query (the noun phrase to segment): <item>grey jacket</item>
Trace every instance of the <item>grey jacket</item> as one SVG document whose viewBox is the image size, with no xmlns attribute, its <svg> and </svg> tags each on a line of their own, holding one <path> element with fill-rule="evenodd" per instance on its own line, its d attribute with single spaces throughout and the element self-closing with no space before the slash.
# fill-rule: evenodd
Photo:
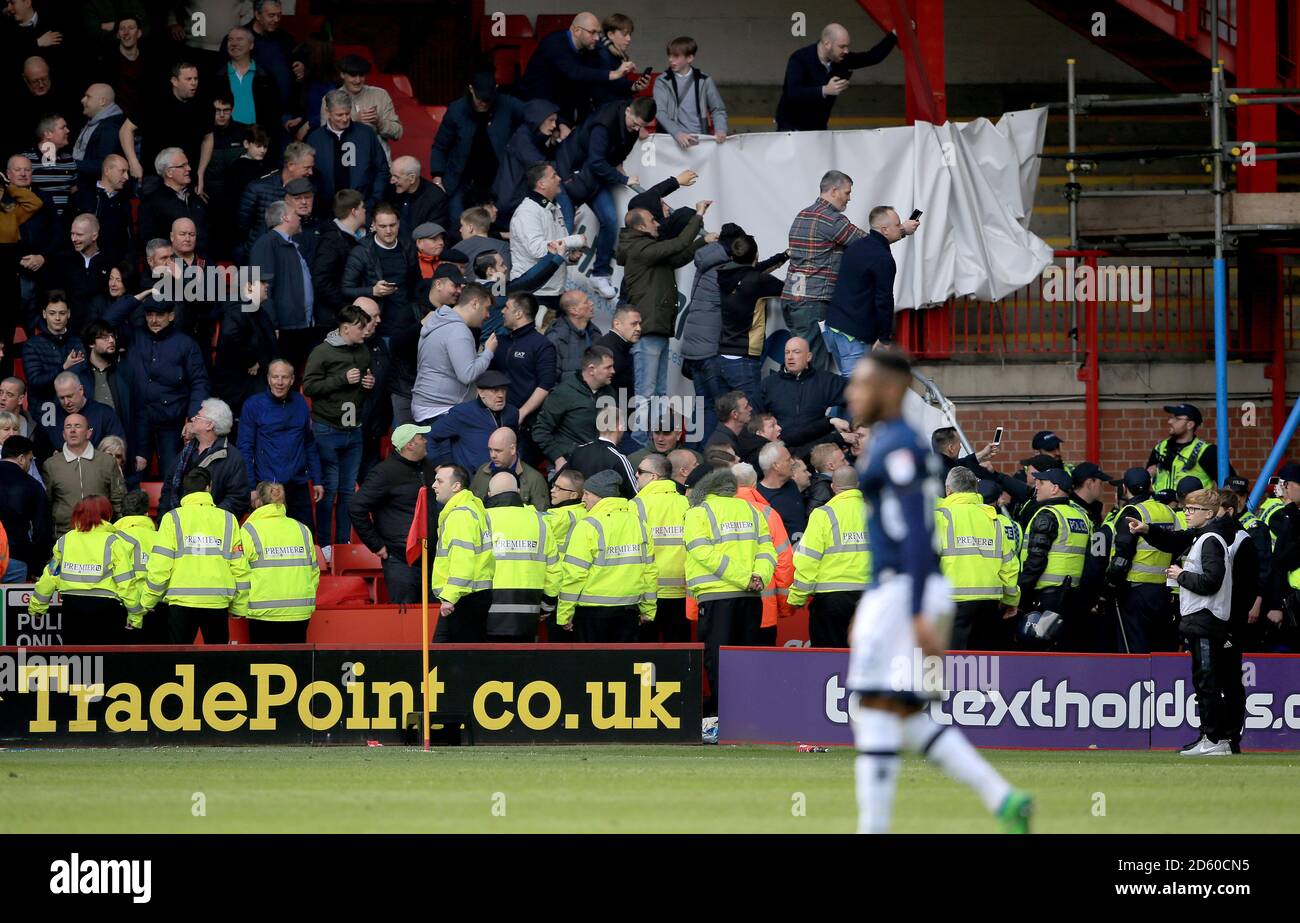
<svg viewBox="0 0 1300 923">
<path fill-rule="evenodd" d="M 716 241 L 699 249 L 694 256 L 695 274 L 691 296 L 687 307 L 679 317 L 676 334 L 680 342 L 681 355 L 686 359 L 701 361 L 718 355 L 721 326 L 720 292 L 718 282 L 718 269 L 733 265 L 723 245 Z"/>
<path fill-rule="evenodd" d="M 557 378 L 561 379 L 568 374 L 581 371 L 583 353 L 604 334 L 591 320 L 584 331 L 580 332 L 573 327 L 565 315 L 561 312 L 545 334 L 556 350 Z"/>
<path fill-rule="evenodd" d="M 452 306 L 442 306 L 424 320 L 419 341 L 416 379 L 412 394 L 411 412 L 416 421 L 427 420 L 469 399 L 475 393 L 474 382 L 488 368 L 494 353 L 486 349 L 481 353 L 477 353 L 475 337 Z"/>
<path fill-rule="evenodd" d="M 711 115 L 713 122 L 713 133 L 727 132 L 727 114 L 722 98 L 712 78 L 695 67 L 687 91 L 698 101 L 701 119 L 705 121 L 703 134 L 707 132 L 707 120 Z M 669 71 L 661 75 L 655 82 L 653 93 L 657 108 L 656 120 L 660 130 L 673 135 L 686 130 L 678 120 L 679 104 L 673 85 L 676 77 Z"/>
</svg>

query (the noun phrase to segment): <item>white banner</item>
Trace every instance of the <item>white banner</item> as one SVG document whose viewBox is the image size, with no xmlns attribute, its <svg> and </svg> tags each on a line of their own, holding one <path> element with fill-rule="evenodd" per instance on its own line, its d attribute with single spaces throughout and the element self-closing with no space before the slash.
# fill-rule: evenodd
<svg viewBox="0 0 1300 923">
<path fill-rule="evenodd" d="M 715 203 L 706 216 L 706 229 L 716 231 L 725 222 L 736 222 L 757 239 L 761 259 L 787 248 L 789 227 L 798 211 L 817 199 L 820 177 L 829 169 L 839 169 L 854 178 L 853 196 L 845 213 L 857 226 L 866 228 L 868 211 L 876 205 L 891 204 L 904 219 L 916 208 L 924 212 L 918 234 L 892 247 L 898 266 L 895 295 L 896 309 L 931 306 L 963 294 L 996 301 L 1034 280 L 1052 260 L 1051 247 L 1028 231 L 1048 116 L 1045 108 L 1005 113 L 996 124 L 987 120 L 869 130 L 741 134 L 720 145 L 707 136 L 683 152 L 667 135 L 657 134 L 638 145 L 623 166 L 645 188 L 690 168 L 700 175 L 696 185 L 673 194 L 667 201 L 674 209 L 708 198 Z M 687 267 L 678 274 L 679 291 L 689 292 L 694 269 Z M 632 192 L 622 191 L 618 200 L 621 212 Z"/>
</svg>

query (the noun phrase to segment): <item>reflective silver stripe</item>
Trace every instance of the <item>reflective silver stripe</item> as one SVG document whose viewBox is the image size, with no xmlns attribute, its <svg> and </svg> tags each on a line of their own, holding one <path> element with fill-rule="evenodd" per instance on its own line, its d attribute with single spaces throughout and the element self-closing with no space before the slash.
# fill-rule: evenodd
<svg viewBox="0 0 1300 923">
<path fill-rule="evenodd" d="M 306 607 L 315 605 L 315 598 L 300 599 L 267 600 L 256 602 L 250 602 L 248 606 L 249 610 L 260 610 L 273 608 L 292 607 Z"/>
<path fill-rule="evenodd" d="M 841 534 L 838 519 L 833 508 L 829 504 L 825 504 L 822 508 L 827 516 L 831 526 L 832 534 L 832 547 L 837 546 L 841 544 Z"/>
<path fill-rule="evenodd" d="M 244 528 L 251 538 L 256 556 L 260 559 L 264 557 L 264 550 L 258 533 L 252 523 L 246 523 Z M 255 562 L 252 566 L 258 566 Z"/>
<path fill-rule="evenodd" d="M 814 592 L 824 592 L 843 591 L 862 590 L 867 587 L 867 581 L 851 581 L 845 582 L 819 582 L 814 585 Z"/>
<path fill-rule="evenodd" d="M 785 551 L 791 548 L 791 543 L 787 538 L 787 541 L 783 542 L 780 547 L 775 548 L 775 552 L 779 555 Z"/>
<path fill-rule="evenodd" d="M 685 578 L 661 577 L 657 580 L 660 587 L 686 587 L 686 582 Z"/>
<path fill-rule="evenodd" d="M 498 603 L 493 603 L 490 607 L 490 612 L 500 614 L 534 614 L 540 611 L 540 603 L 534 604 Z"/>
<path fill-rule="evenodd" d="M 803 592 L 807 593 L 812 591 L 814 584 L 797 578 L 793 580 L 791 588 Z"/>
<path fill-rule="evenodd" d="M 664 537 L 662 538 L 655 538 L 654 543 L 656 547 L 680 546 L 684 545 L 684 541 L 682 538 L 674 537 Z"/>
<path fill-rule="evenodd" d="M 720 580 L 725 578 L 725 573 L 730 563 L 729 556 L 724 554 L 717 569 L 714 571 L 714 575 Z"/>
<path fill-rule="evenodd" d="M 112 545 L 119 537 L 115 534 L 111 534 L 104 544 L 104 554 L 102 566 L 102 572 L 105 576 L 112 572 Z"/>
<path fill-rule="evenodd" d="M 235 586 L 235 591 L 251 591 L 251 581 L 236 581 Z"/>
<path fill-rule="evenodd" d="M 978 548 L 946 548 L 941 551 L 941 557 L 976 556 L 999 560 L 1003 560 L 1003 556 L 1000 552 L 993 550 L 986 550 Z"/>
<path fill-rule="evenodd" d="M 1087 555 L 1087 549 L 1068 545 L 1069 544 L 1053 544 L 1050 548 L 1050 552 L 1055 553 L 1078 555 Z"/>
<path fill-rule="evenodd" d="M 68 583 L 97 584 L 103 581 L 107 575 L 105 574 L 98 575 L 84 574 L 69 574 L 65 572 L 60 574 L 60 579 Z"/>
<path fill-rule="evenodd" d="M 222 546 L 223 552 L 223 556 L 229 559 L 234 557 L 233 546 L 234 531 L 238 528 L 237 521 L 233 515 L 227 512 L 225 518 L 225 529 Z"/>
<path fill-rule="evenodd" d="M 631 605 L 639 603 L 642 599 L 642 595 L 618 596 L 608 596 L 579 593 L 575 601 L 579 604 L 618 605 Z"/>
<path fill-rule="evenodd" d="M 823 552 L 806 547 L 802 542 L 796 548 L 795 554 L 804 556 L 817 561 L 823 557 Z"/>
<path fill-rule="evenodd" d="M 765 552 L 760 553 L 755 555 L 755 563 L 759 560 L 765 560 L 771 562 L 774 568 L 778 564 L 774 556 Z"/>
<path fill-rule="evenodd" d="M 159 546 L 154 549 L 152 553 L 171 559 L 178 559 L 181 552 Z"/>
<path fill-rule="evenodd" d="M 146 585 L 148 589 L 157 593 L 163 593 L 167 588 L 166 584 L 157 584 L 146 578 Z"/>
<path fill-rule="evenodd" d="M 304 547 L 309 558 L 308 565 L 314 569 L 319 570 L 319 562 L 314 552 L 314 541 L 309 530 L 304 523 L 298 522 L 299 529 L 304 541 Z"/>
<path fill-rule="evenodd" d="M 955 586 L 950 589 L 954 596 L 962 595 L 967 596 L 1000 597 L 1004 595 L 1007 591 L 1003 587 L 999 586 L 962 587 Z"/>
<path fill-rule="evenodd" d="M 537 554 L 528 552 L 500 552 L 493 555 L 495 560 L 500 561 L 504 560 L 523 561 L 545 564 L 547 563 L 545 557 L 539 557 Z"/>
<path fill-rule="evenodd" d="M 693 540 L 692 540 L 686 544 L 686 549 L 689 551 L 701 546 L 712 544 L 712 540 L 708 538 L 698 538 Z"/>
<path fill-rule="evenodd" d="M 126 582 L 134 578 L 134 573 L 127 573 L 127 574 L 114 575 L 114 581 L 118 583 Z"/>
<path fill-rule="evenodd" d="M 602 565 L 606 564 L 606 541 L 602 526 L 596 518 L 588 516 L 588 518 L 596 533 L 597 537 L 597 545 L 596 554 L 592 563 Z"/>
<path fill-rule="evenodd" d="M 937 510 L 946 520 L 946 546 L 941 552 L 942 556 L 948 554 L 950 549 L 955 549 L 955 521 L 951 510 L 945 507 L 938 507 Z"/>
<path fill-rule="evenodd" d="M 52 601 L 52 596 L 47 596 L 42 594 L 37 591 L 33 590 L 32 596 L 39 601 L 47 604 Z"/>
<path fill-rule="evenodd" d="M 179 509 L 173 509 L 167 514 L 171 519 L 175 534 L 175 542 L 176 550 L 179 554 L 184 545 L 183 541 L 184 535 L 179 519 Z"/>
<path fill-rule="evenodd" d="M 565 554 L 564 559 L 565 563 L 580 567 L 584 569 L 588 569 L 592 566 L 592 562 L 588 562 L 569 554 Z"/>
<path fill-rule="evenodd" d="M 1131 565 L 1130 571 L 1148 574 L 1164 576 L 1166 572 L 1166 568 L 1157 566 L 1145 565 L 1135 563 Z"/>
<path fill-rule="evenodd" d="M 535 514 L 537 518 L 539 531 L 538 550 L 534 559 L 544 564 L 551 564 L 552 562 L 546 553 L 547 535 L 547 527 L 545 514 L 535 510 Z"/>
<path fill-rule="evenodd" d="M 314 556 L 310 558 L 263 559 L 259 559 L 252 562 L 249 565 L 251 569 L 294 566 L 297 567 L 309 567 L 316 563 Z"/>
<path fill-rule="evenodd" d="M 866 543 L 858 543 L 838 543 L 830 545 L 825 549 L 825 553 L 869 553 L 871 547 Z"/>
<path fill-rule="evenodd" d="M 449 549 L 455 547 L 460 547 L 470 551 L 476 554 L 480 552 L 480 546 L 470 542 L 460 539 L 451 539 L 446 546 Z"/>
<path fill-rule="evenodd" d="M 229 597 L 234 595 L 235 591 L 233 588 L 188 588 L 166 587 L 168 596 L 212 596 Z M 162 589 L 156 588 L 150 583 L 150 589 Z"/>
<path fill-rule="evenodd" d="M 638 511 L 640 520 L 643 522 L 647 520 L 647 512 L 642 500 L 639 496 L 634 498 L 632 502 Z"/>
</svg>

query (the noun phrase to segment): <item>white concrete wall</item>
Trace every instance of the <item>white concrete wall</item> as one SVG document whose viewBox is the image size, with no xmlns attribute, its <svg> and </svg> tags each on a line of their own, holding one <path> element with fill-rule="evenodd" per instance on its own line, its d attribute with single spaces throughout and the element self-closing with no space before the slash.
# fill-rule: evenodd
<svg viewBox="0 0 1300 923">
<path fill-rule="evenodd" d="M 722 84 L 780 85 L 786 59 L 792 51 L 814 40 L 824 24 L 837 20 L 849 27 L 855 49 L 864 50 L 880 39 L 881 31 L 856 2 L 845 0 L 619 0 L 611 6 L 592 9 L 599 17 L 618 10 L 637 23 L 630 54 L 638 65 L 665 69 L 664 45 L 673 37 L 684 34 L 694 37 L 702 48 L 696 62 Z M 946 78 L 949 84 L 1060 82 L 1064 99 L 1064 60 L 1076 57 L 1080 81 L 1144 81 L 1143 76 L 1023 0 L 945 0 Z M 552 0 L 488 0 L 485 10 L 534 16 L 538 13 L 577 13 L 581 8 L 577 3 Z M 855 82 L 897 84 L 905 82 L 901 56 L 896 51 L 885 63 L 855 75 Z M 791 36 L 791 15 L 797 11 L 806 14 L 808 38 Z"/>
</svg>

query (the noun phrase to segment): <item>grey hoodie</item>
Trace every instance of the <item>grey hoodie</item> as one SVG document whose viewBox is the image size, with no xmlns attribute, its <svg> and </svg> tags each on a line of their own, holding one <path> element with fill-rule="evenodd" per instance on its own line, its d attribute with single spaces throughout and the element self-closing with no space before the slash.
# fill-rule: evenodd
<svg viewBox="0 0 1300 923">
<path fill-rule="evenodd" d="M 488 367 L 494 355 L 488 349 L 476 354 L 476 341 L 470 329 L 452 306 L 442 306 L 423 320 L 419 341 L 416 378 L 412 394 L 411 413 L 416 421 L 428 420 L 467 400 L 475 392 L 474 382 Z"/>
<path fill-rule="evenodd" d="M 716 241 L 697 250 L 694 256 L 696 274 L 690 301 L 686 310 L 679 315 L 677 332 L 682 356 L 687 359 L 701 361 L 717 355 L 721 330 L 720 296 L 717 270 L 724 266 L 733 265 L 723 244 Z"/>
<path fill-rule="evenodd" d="M 704 476 L 691 490 L 688 497 L 690 505 L 694 507 L 700 505 L 711 495 L 735 497 L 738 487 L 738 483 L 734 474 L 727 468 L 719 468 Z"/>
</svg>

